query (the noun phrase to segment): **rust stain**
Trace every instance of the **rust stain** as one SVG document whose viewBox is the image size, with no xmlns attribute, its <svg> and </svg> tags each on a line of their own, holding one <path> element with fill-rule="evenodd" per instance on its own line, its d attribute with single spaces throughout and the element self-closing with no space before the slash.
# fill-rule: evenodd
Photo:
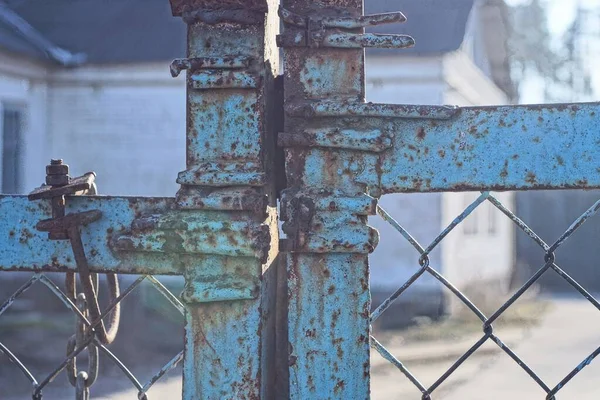
<svg viewBox="0 0 600 400">
<path fill-rule="evenodd" d="M 505 160 L 503 169 L 502 170 L 500 174 L 500 177 L 504 179 L 508 176 L 508 160 Z"/>
<path fill-rule="evenodd" d="M 530 183 L 531 184 L 535 184 L 537 179 L 536 175 L 533 171 L 529 171 L 526 176 L 526 182 Z"/>
<path fill-rule="evenodd" d="M 21 231 L 21 234 L 19 240 L 20 243 L 27 243 L 29 239 L 33 237 L 33 235 L 27 228 L 23 228 Z"/>
</svg>

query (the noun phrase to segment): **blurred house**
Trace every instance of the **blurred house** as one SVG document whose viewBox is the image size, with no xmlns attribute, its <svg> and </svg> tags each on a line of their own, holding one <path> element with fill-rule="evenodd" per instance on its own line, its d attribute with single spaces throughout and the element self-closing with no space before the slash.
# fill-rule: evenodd
<svg viewBox="0 0 600 400">
<path fill-rule="evenodd" d="M 409 20 L 403 25 L 375 27 L 372 32 L 409 34 L 415 38 L 416 47 L 403 50 L 368 50 L 366 60 L 367 82 L 367 100 L 375 102 L 416 104 L 489 105 L 513 103 L 516 98 L 516 89 L 510 77 L 506 40 L 508 36 L 507 8 L 502 0 L 372 0 L 365 2 L 366 13 L 375 13 L 402 10 Z M 486 296 L 496 296 L 509 284 L 515 260 L 514 231 L 511 222 L 486 201 L 450 233 L 430 255 L 431 266 L 440 272 L 457 287 L 478 302 L 486 302 Z M 383 197 L 380 204 L 425 247 L 477 197 L 478 193 L 445 193 L 396 195 Z M 373 303 L 378 304 L 419 270 L 418 253 L 395 229 L 378 217 L 371 222 L 380 232 L 380 243 L 370 260 Z M 396 301 L 395 308 L 385 313 L 382 325 L 404 324 L 408 318 L 420 315 L 435 317 L 460 307 L 454 296 L 430 275 L 424 274 Z M 498 198 L 511 209 L 514 201 L 512 194 L 497 194 Z"/>
<path fill-rule="evenodd" d="M 95 170 L 100 193 L 128 195 L 174 195 L 178 187 L 175 182 L 177 172 L 185 168 L 185 78 L 172 79 L 169 73 L 169 64 L 175 58 L 185 56 L 185 25 L 180 18 L 172 18 L 168 0 L 70 1 L 0 0 L 0 161 L 1 193 L 26 193 L 44 181 L 45 167 L 51 157 L 62 158 L 71 166 L 72 175 Z"/>
<path fill-rule="evenodd" d="M 185 80 L 170 78 L 168 67 L 173 58 L 185 56 L 185 27 L 180 19 L 171 17 L 167 0 L 122 0 L 116 1 L 82 0 L 0 0 L 0 153 L 1 192 L 27 192 L 43 182 L 45 166 L 51 157 L 65 158 L 75 176 L 91 169 L 98 173 L 99 193 L 127 195 L 174 195 L 177 189 L 175 177 L 185 166 Z M 367 13 L 402 10 L 410 20 L 407 24 L 373 28 L 375 32 L 408 33 L 415 37 L 417 45 L 414 49 L 369 51 L 367 61 L 367 99 L 375 102 L 472 105 L 510 103 L 516 95 L 510 76 L 506 50 L 507 22 L 505 4 L 500 0 L 370 0 L 365 2 Z M 431 255 L 431 264 L 462 290 L 475 286 L 486 292 L 507 285 L 514 258 L 513 231 L 509 221 L 485 203 L 441 243 Z M 475 198 L 476 194 L 388 195 L 380 203 L 421 242 L 427 244 Z M 371 259 L 373 299 L 376 304 L 418 270 L 418 255 L 400 235 L 379 219 L 372 222 L 381 232 L 381 243 Z M 440 284 L 424 275 L 399 300 L 399 312 L 386 312 L 389 320 L 422 314 L 436 316 L 450 305 Z M 513 200 L 509 194 L 500 198 L 510 206 Z"/>
<path fill-rule="evenodd" d="M 45 176 L 45 166 L 51 158 L 64 158 L 74 176 L 95 170 L 100 194 L 174 196 L 179 186 L 175 181 L 178 172 L 185 169 L 185 75 L 173 80 L 168 68 L 172 59 L 186 56 L 186 27 L 180 18 L 173 18 L 168 0 L 126 0 L 110 1 L 84 0 L 0 0 L 0 193 L 26 193 L 43 183 Z M 64 308 L 48 291 L 34 290 L 28 300 L 20 299 L 9 311 L 17 313 L 23 310 L 58 311 Z M 12 292 L 30 273 L 15 273 L 4 274 L 0 280 L 0 298 Z M 177 285 L 182 279 L 171 279 L 168 283 Z M 56 281 L 59 285 L 63 277 L 57 275 Z M 137 290 L 138 295 L 146 296 L 146 292 Z"/>
</svg>

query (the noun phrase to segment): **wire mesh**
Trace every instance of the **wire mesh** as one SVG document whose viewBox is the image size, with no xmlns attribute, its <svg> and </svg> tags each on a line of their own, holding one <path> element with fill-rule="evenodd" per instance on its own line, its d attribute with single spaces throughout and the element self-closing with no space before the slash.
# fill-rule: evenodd
<svg viewBox="0 0 600 400">
<path fill-rule="evenodd" d="M 163 366 L 145 383 L 141 383 L 138 379 L 125 364 L 93 335 L 89 335 L 85 341 L 74 348 L 55 368 L 40 381 L 35 377 L 30 368 L 5 345 L 0 340 L 0 350 L 21 372 L 32 385 L 32 396 L 33 400 L 42 399 L 43 390 L 70 364 L 74 362 L 75 358 L 90 345 L 97 347 L 105 356 L 113 362 L 138 392 L 137 399 L 147 399 L 147 394 L 150 388 L 180 363 L 183 358 L 183 350 Z M 103 319 L 109 315 L 114 308 L 145 281 L 149 282 L 182 316 L 186 312 L 183 304 L 157 279 L 151 275 L 141 275 L 104 309 L 99 318 L 91 321 L 83 314 L 77 306 L 52 280 L 42 273 L 34 273 L 30 279 L 5 300 L 0 307 L 0 317 L 26 292 L 38 282 L 48 288 L 76 317 L 87 329 L 92 329 L 98 326 Z"/>
<path fill-rule="evenodd" d="M 424 247 L 384 209 L 378 206 L 377 213 L 401 234 L 419 254 L 418 262 L 421 267 L 414 274 L 371 313 L 371 323 L 376 320 L 410 287 L 425 274 L 429 274 L 446 287 L 482 322 L 483 336 L 456 361 L 429 387 L 424 386 L 411 371 L 375 338 L 371 335 L 371 347 L 403 373 L 421 392 L 423 400 L 429 400 L 434 391 L 445 381 L 476 351 L 486 342 L 490 340 L 513 360 L 545 391 L 547 400 L 555 400 L 555 395 L 600 353 L 600 347 L 595 350 L 553 387 L 547 384 L 508 346 L 494 333 L 493 323 L 510 307 L 535 283 L 550 269 L 556 273 L 600 311 L 600 303 L 575 280 L 556 264 L 555 252 L 591 217 L 595 215 L 600 208 L 600 200 L 591 207 L 572 223 L 568 228 L 556 241 L 549 245 L 542 239 L 520 219 L 489 192 L 482 192 L 478 198 L 473 202 L 440 233 L 428 246 Z M 438 246 L 447 235 L 485 201 L 489 202 L 507 217 L 523 232 L 544 250 L 544 265 L 489 317 L 479 310 L 475 304 L 440 273 L 430 266 L 429 254 Z"/>
</svg>

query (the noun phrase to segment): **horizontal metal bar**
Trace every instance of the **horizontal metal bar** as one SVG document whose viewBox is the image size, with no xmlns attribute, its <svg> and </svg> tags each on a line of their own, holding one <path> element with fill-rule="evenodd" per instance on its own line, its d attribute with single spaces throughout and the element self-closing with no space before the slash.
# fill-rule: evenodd
<svg viewBox="0 0 600 400">
<path fill-rule="evenodd" d="M 289 103 L 285 105 L 285 110 L 288 115 L 294 117 L 372 117 L 391 118 L 414 119 L 451 119 L 458 113 L 460 109 L 454 106 L 429 106 L 373 103 L 321 101 L 310 103 Z M 378 127 L 378 129 L 384 129 L 384 126 Z"/>
<path fill-rule="evenodd" d="M 338 129 L 307 130 L 299 134 L 280 133 L 278 137 L 278 144 L 283 147 L 319 147 L 338 148 L 359 150 L 364 151 L 380 152 L 392 146 L 392 139 L 387 135 L 378 129 L 372 130 Z"/>
<path fill-rule="evenodd" d="M 258 222 L 253 226 L 245 224 L 240 231 L 221 235 L 217 233 L 228 231 L 229 224 L 239 224 L 224 212 L 214 211 L 179 211 L 175 209 L 175 200 L 168 198 L 150 198 L 95 196 L 74 196 L 67 199 L 66 212 L 73 213 L 97 210 L 103 214 L 100 219 L 80 228 L 91 272 L 111 272 L 129 274 L 184 274 L 186 268 L 199 269 L 201 274 L 205 274 L 211 282 L 223 277 L 235 281 L 235 271 L 224 271 L 208 267 L 219 264 L 208 260 L 229 255 L 240 257 L 252 272 L 251 277 L 256 276 L 254 264 L 260 265 L 260 260 L 253 256 L 266 252 L 257 241 L 265 242 L 265 227 Z M 4 216 L 0 221 L 0 270 L 31 271 L 77 271 L 77 266 L 68 240 L 48 240 L 47 235 L 35 229 L 39 221 L 51 218 L 51 203 L 47 200 L 32 202 L 25 196 L 0 196 L 0 215 Z M 146 215 L 163 215 L 151 231 L 142 231 Z M 144 242 L 141 248 L 120 248 L 119 243 L 127 239 Z M 192 224 L 206 236 L 206 241 L 201 240 L 202 235 L 197 235 L 198 243 L 192 241 L 194 234 L 181 224 Z M 154 235 L 165 240 L 144 241 L 145 235 Z M 211 216 L 216 219 L 221 218 L 218 226 L 208 223 Z M 174 222 L 177 215 L 181 215 L 180 225 Z M 241 280 L 251 280 L 245 271 Z M 187 242 L 181 243 L 176 241 L 185 236 Z M 183 233 L 177 230 L 184 227 Z M 211 244 L 213 235 L 215 242 Z"/>
<path fill-rule="evenodd" d="M 277 36 L 277 45 L 284 48 L 295 47 L 316 47 L 339 48 L 353 49 L 370 48 L 387 48 L 400 49 L 413 47 L 416 41 L 411 36 L 395 34 L 382 34 L 368 33 L 360 34 L 345 32 L 337 32 L 317 31 L 308 33 L 304 30 L 300 30 L 296 29 L 288 29 L 284 33 Z"/>
<path fill-rule="evenodd" d="M 189 0 L 169 0 L 173 16 L 183 16 L 185 13 L 197 11 L 197 12 L 206 13 L 213 10 L 222 11 L 252 11 L 264 13 L 268 11 L 268 4 L 266 0 L 246 0 L 242 1 L 238 0 L 210 0 L 194 1 L 190 2 Z"/>
<path fill-rule="evenodd" d="M 268 203 L 268 199 L 265 193 L 258 189 L 252 188 L 242 188 L 234 189 L 230 187 L 218 188 L 201 189 L 197 187 L 183 186 L 178 192 L 176 196 L 176 202 L 178 209 L 201 210 L 242 211 L 251 211 L 258 214 L 266 211 Z"/>
<path fill-rule="evenodd" d="M 67 213 L 85 212 L 91 210 L 99 210 L 103 214 L 99 220 L 81 228 L 82 235 L 91 271 L 99 272 L 174 274 L 182 274 L 181 267 L 175 262 L 166 262 L 159 260 L 129 259 L 127 263 L 122 263 L 110 249 L 108 243 L 113 234 L 128 230 L 136 217 L 146 212 L 159 212 L 172 208 L 173 200 L 165 198 L 136 198 L 100 196 L 74 196 L 68 198 L 66 208 Z M 47 235 L 35 229 L 38 222 L 52 217 L 51 204 L 49 200 L 31 201 L 25 196 L 0 196 L 0 215 L 4 216 L 0 221 L 0 270 L 37 271 L 76 271 L 76 266 L 69 240 L 48 240 Z"/>
<path fill-rule="evenodd" d="M 566 105 L 542 105 L 462 108 L 456 112 L 453 118 L 445 120 L 383 119 L 370 122 L 378 127 L 386 127 L 395 133 L 393 149 L 381 154 L 381 188 L 383 193 L 485 190 L 520 190 L 533 189 L 600 188 L 600 133 L 598 126 L 600 111 L 600 103 Z"/>
<path fill-rule="evenodd" d="M 177 77 L 182 70 L 186 69 L 191 71 L 195 71 L 201 69 L 239 69 L 246 68 L 250 65 L 251 59 L 250 57 L 238 56 L 227 56 L 225 57 L 207 57 L 185 58 L 175 59 L 170 66 L 170 70 L 172 77 Z"/>
<path fill-rule="evenodd" d="M 344 32 L 333 32 L 324 34 L 322 41 L 319 45 L 323 47 L 342 48 L 356 49 L 365 48 L 380 48 L 401 49 L 413 47 L 416 41 L 409 35 L 391 34 L 377 34 L 373 33 L 355 34 Z"/>
<path fill-rule="evenodd" d="M 166 253 L 193 254 L 217 254 L 225 255 L 263 258 L 264 246 L 257 246 L 258 242 L 268 241 L 269 237 L 268 226 L 260 225 L 250 219 L 239 221 L 229 219 L 219 220 L 215 218 L 218 212 L 185 212 L 175 211 L 159 215 L 154 215 L 137 219 L 132 222 L 133 232 L 115 236 L 112 246 L 114 250 Z"/>
<path fill-rule="evenodd" d="M 261 166 L 254 162 L 251 161 L 247 162 L 231 162 L 227 163 L 221 162 L 208 162 L 200 164 L 178 174 L 177 183 L 184 185 L 192 185 L 216 187 L 228 187 L 237 185 L 254 186 L 264 186 L 266 178 Z"/>
<path fill-rule="evenodd" d="M 351 17 L 327 17 L 322 19 L 321 23 L 324 27 L 329 28 L 356 29 L 385 24 L 396 23 L 403 23 L 407 20 L 405 16 L 402 12 L 388 12 L 390 13 L 385 13 L 360 16 L 355 18 Z"/>
<path fill-rule="evenodd" d="M 191 74 L 190 79 L 192 88 L 200 90 L 201 89 L 207 90 L 210 89 L 228 89 L 232 88 L 243 89 L 254 89 L 258 87 L 260 78 L 248 72 L 235 70 L 228 71 L 224 70 L 201 70 Z"/>
<path fill-rule="evenodd" d="M 378 25 L 393 23 L 403 23 L 407 20 L 404 14 L 400 12 L 390 12 L 388 13 L 375 14 L 355 17 L 330 17 L 318 18 L 310 17 L 318 25 L 327 28 L 355 29 Z M 286 9 L 280 6 L 278 12 L 279 16 L 285 24 L 301 27 L 307 27 L 308 22 L 308 18 L 302 16 Z"/>
</svg>

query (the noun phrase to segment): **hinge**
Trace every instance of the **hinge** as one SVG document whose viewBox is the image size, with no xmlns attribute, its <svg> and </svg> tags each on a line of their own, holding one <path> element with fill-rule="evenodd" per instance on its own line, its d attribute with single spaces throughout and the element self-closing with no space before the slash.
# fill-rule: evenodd
<svg viewBox="0 0 600 400">
<path fill-rule="evenodd" d="M 357 33 L 350 31 L 377 25 L 393 23 L 401 23 L 406 21 L 406 17 L 400 12 L 378 14 L 356 17 L 327 17 L 313 16 L 305 17 L 280 7 L 279 15 L 286 27 L 286 31 L 277 37 L 277 43 L 279 47 L 306 47 L 317 48 L 321 47 L 338 48 L 406 48 L 414 46 L 414 39 L 409 35 L 389 34 Z"/>
</svg>

